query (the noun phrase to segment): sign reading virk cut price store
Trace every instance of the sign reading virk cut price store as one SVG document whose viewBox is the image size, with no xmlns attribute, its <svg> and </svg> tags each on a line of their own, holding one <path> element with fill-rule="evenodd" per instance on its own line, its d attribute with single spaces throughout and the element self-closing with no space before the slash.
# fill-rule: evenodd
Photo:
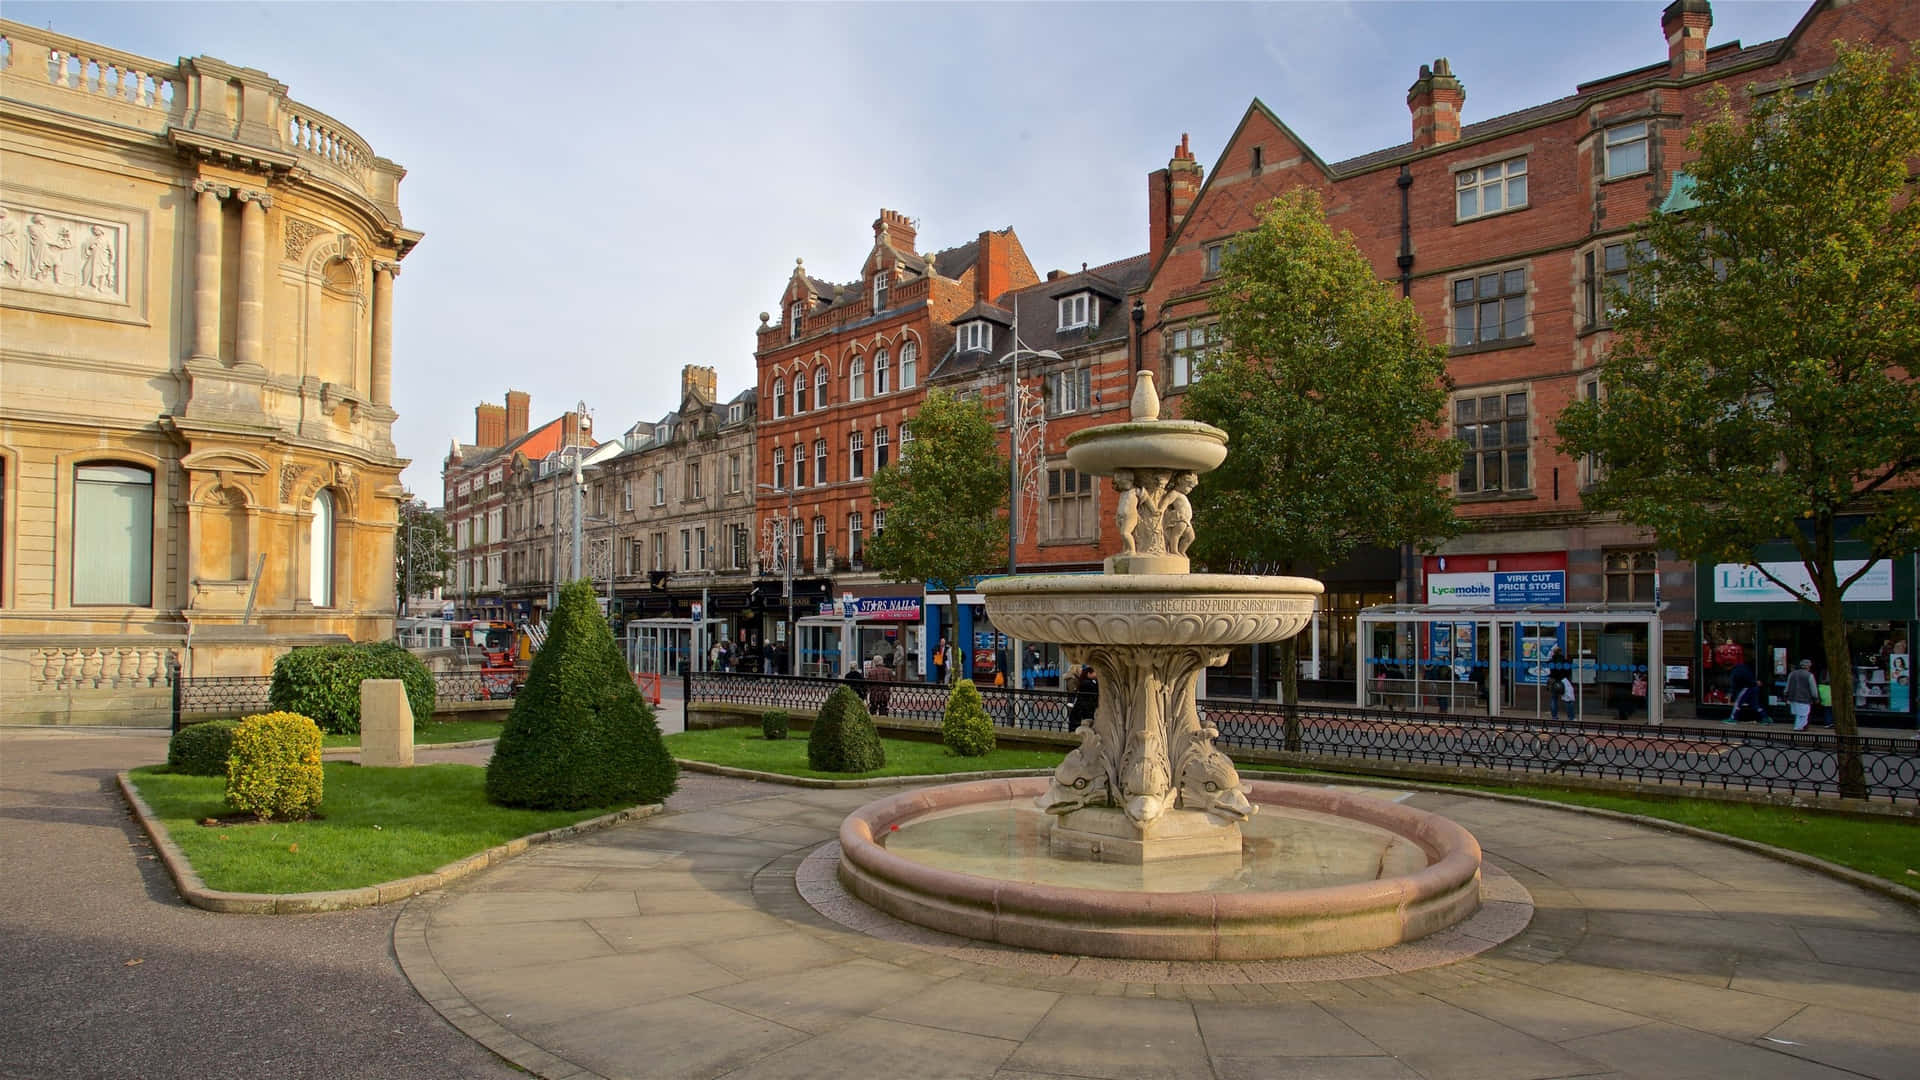
<svg viewBox="0 0 1920 1080">
<path fill-rule="evenodd" d="M 1432 605 L 1457 607 L 1508 606 L 1512 607 L 1557 605 L 1565 602 L 1565 570 L 1532 570 L 1528 571 L 1490 571 L 1431 573 L 1427 575 L 1427 602 Z"/>
</svg>

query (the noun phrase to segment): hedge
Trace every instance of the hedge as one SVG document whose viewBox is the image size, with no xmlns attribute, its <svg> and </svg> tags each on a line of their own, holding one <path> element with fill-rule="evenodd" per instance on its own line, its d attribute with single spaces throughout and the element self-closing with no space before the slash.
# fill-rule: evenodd
<svg viewBox="0 0 1920 1080">
<path fill-rule="evenodd" d="M 432 674 L 420 659 L 391 641 L 297 648 L 276 660 L 268 700 L 275 710 L 292 712 L 309 717 L 325 732 L 336 734 L 356 734 L 361 730 L 359 682 L 366 679 L 402 679 L 416 730 L 429 723 L 435 707 L 436 691 Z"/>
</svg>

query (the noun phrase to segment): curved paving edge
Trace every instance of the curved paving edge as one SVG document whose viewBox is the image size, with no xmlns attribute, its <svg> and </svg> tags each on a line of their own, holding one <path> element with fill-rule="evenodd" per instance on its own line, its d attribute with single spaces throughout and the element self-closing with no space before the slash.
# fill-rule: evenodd
<svg viewBox="0 0 1920 1080">
<path fill-rule="evenodd" d="M 639 806 L 508 841 L 423 874 L 354 889 L 287 894 L 229 892 L 209 889 L 171 836 L 168 829 L 139 794 L 127 770 L 115 774 L 121 791 L 151 841 L 183 899 L 193 906 L 222 913 L 273 915 L 337 911 L 397 902 L 437 888 L 520 854 L 531 846 L 584 835 L 661 812 L 662 803 Z"/>
<path fill-rule="evenodd" d="M 850 789 L 997 779 L 1051 776 L 1056 770 L 1048 768 L 997 770 L 836 780 L 806 777 L 734 767 L 688 759 L 676 758 L 680 766 L 691 771 L 733 778 L 815 789 Z"/>
</svg>

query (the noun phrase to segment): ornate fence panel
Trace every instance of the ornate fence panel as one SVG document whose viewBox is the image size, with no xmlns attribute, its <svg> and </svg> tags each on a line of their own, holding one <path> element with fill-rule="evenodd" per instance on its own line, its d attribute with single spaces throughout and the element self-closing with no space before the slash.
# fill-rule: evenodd
<svg viewBox="0 0 1920 1080">
<path fill-rule="evenodd" d="M 178 678 L 176 685 L 177 712 L 182 715 L 254 713 L 268 711 L 272 676 L 241 676 L 237 677 L 196 677 Z M 434 673 L 437 704 L 510 699 L 517 690 L 514 675 L 477 671 Z"/>
<path fill-rule="evenodd" d="M 1570 776 L 1786 794 L 1837 794 L 1838 737 L 1826 732 L 1727 730 L 1399 712 L 1352 707 L 1300 706 L 1298 754 L 1305 759 L 1361 760 L 1475 769 L 1523 783 L 1527 776 Z M 687 702 L 713 702 L 816 711 L 840 680 L 730 673 L 698 673 L 687 678 Z M 1856 737 L 1871 799 L 1920 802 L 1920 743 L 1911 739 Z M 1201 720 L 1219 729 L 1222 746 L 1287 752 L 1285 711 L 1280 705 L 1225 701 L 1200 701 Z M 1067 732 L 1072 695 L 1064 692 L 985 688 L 981 694 L 997 727 Z M 876 689 L 884 686 L 885 715 L 939 721 L 951 687 L 931 683 L 853 684 L 872 700 Z"/>
</svg>

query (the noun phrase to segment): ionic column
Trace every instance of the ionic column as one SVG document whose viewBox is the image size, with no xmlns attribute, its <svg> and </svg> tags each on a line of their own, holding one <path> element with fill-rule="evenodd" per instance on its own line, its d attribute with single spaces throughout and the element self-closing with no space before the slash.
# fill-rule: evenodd
<svg viewBox="0 0 1920 1080">
<path fill-rule="evenodd" d="M 375 260 L 373 264 L 373 297 L 371 363 L 371 400 L 375 406 L 387 406 L 391 404 L 391 372 L 393 279 L 398 275 L 400 268 L 396 262 Z"/>
<path fill-rule="evenodd" d="M 241 237 L 241 261 L 238 287 L 236 364 L 243 367 L 264 368 L 264 300 L 266 269 L 266 211 L 271 205 L 271 195 L 264 190 L 240 191 L 239 196 L 243 203 Z"/>
<path fill-rule="evenodd" d="M 198 194 L 196 210 L 196 243 L 194 293 L 194 331 L 193 358 L 217 362 L 219 353 L 221 222 L 221 201 L 232 192 L 228 186 L 206 181 L 196 181 L 192 187 Z"/>
</svg>

